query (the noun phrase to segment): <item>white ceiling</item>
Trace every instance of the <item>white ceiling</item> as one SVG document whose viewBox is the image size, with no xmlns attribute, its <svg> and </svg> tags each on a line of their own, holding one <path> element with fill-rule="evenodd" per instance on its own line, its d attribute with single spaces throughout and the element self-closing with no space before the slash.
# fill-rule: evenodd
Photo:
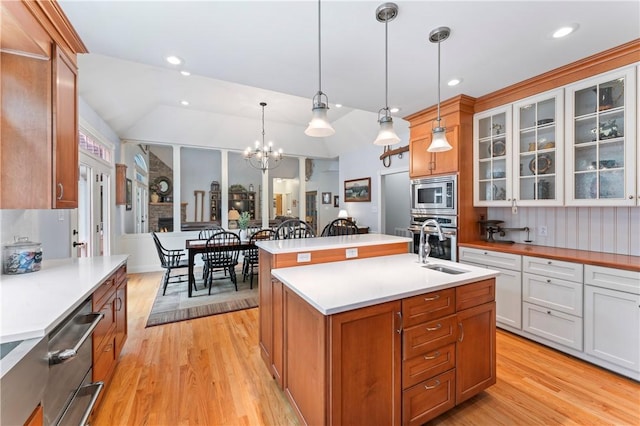
<svg viewBox="0 0 640 426">
<path fill-rule="evenodd" d="M 260 135 L 260 100 L 269 103 L 265 113 L 267 138 L 270 132 L 292 152 L 303 153 L 307 147 L 322 143 L 302 133 L 310 118 L 311 98 L 318 89 L 317 1 L 311 0 L 285 1 L 92 1 L 60 0 L 61 6 L 91 53 L 79 57 L 79 94 L 113 128 L 120 138 L 242 148 Z M 389 24 L 389 105 L 402 108 L 395 116 L 403 117 L 437 103 L 437 45 L 428 41 L 429 31 L 440 26 L 451 27 L 451 36 L 442 45 L 442 100 L 462 93 L 477 97 L 640 37 L 640 1 L 398 1 L 399 16 Z M 375 11 L 381 2 L 326 0 L 322 2 L 322 88 L 331 103 L 329 119 L 343 126 L 359 110 L 372 112 L 371 126 L 363 133 L 373 139 L 377 131 L 376 114 L 384 105 L 384 25 L 375 19 Z M 563 39 L 553 39 L 550 34 L 560 26 L 578 23 L 578 31 Z M 317 156 L 337 155 L 330 139 L 341 140 L 338 133 L 327 140 L 326 148 L 306 150 Z M 174 67 L 163 60 L 170 53 L 185 59 L 184 66 Z M 463 83 L 452 89 L 443 83 L 454 77 L 463 78 Z M 233 122 L 238 136 L 231 138 L 234 128 L 217 133 L 227 120 Z M 185 68 L 193 74 L 185 78 L 176 70 Z M 190 101 L 188 108 L 180 105 L 182 99 Z"/>
</svg>

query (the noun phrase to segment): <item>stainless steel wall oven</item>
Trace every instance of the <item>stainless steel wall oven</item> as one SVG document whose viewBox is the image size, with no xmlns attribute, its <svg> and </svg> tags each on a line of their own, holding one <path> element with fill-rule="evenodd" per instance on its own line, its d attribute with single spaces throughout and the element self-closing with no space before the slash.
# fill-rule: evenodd
<svg viewBox="0 0 640 426">
<path fill-rule="evenodd" d="M 427 237 L 427 242 L 430 246 L 429 258 L 430 257 L 453 261 L 457 261 L 457 216 L 443 216 L 427 215 L 415 212 L 411 216 L 411 224 L 409 228 L 413 235 L 413 243 L 414 253 L 418 253 L 418 249 L 420 240 L 420 227 L 427 219 L 433 219 L 437 221 L 440 226 L 445 237 L 445 241 L 440 241 L 438 237 L 437 230 L 434 226 L 426 226 L 425 233 Z"/>
</svg>

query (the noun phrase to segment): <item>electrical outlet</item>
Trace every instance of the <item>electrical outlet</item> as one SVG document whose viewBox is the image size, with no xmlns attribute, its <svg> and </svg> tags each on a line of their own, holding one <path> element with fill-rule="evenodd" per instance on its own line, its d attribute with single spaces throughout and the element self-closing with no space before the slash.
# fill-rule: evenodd
<svg viewBox="0 0 640 426">
<path fill-rule="evenodd" d="M 548 236 L 547 227 L 545 226 L 540 226 L 538 230 L 540 236 L 546 237 Z"/>
</svg>

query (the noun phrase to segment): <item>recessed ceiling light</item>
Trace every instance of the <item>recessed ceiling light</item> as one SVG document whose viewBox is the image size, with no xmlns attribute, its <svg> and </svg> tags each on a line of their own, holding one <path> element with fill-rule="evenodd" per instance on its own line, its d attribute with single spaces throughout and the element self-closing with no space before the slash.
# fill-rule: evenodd
<svg viewBox="0 0 640 426">
<path fill-rule="evenodd" d="M 336 109 L 337 108 L 341 108 L 342 106 L 342 104 L 335 104 Z"/>
<path fill-rule="evenodd" d="M 180 105 L 187 106 L 189 105 L 189 102 L 185 100 L 182 100 L 180 103 L 182 104 Z"/>
<path fill-rule="evenodd" d="M 189 76 L 192 74 L 189 71 L 185 70 L 181 70 L 180 73 L 184 76 Z"/>
<path fill-rule="evenodd" d="M 173 65 L 178 65 L 182 63 L 183 62 L 182 59 L 176 56 L 170 55 L 172 56 L 168 56 L 165 58 L 167 62 Z"/>
<path fill-rule="evenodd" d="M 396 113 L 400 111 L 400 108 L 398 107 L 391 107 L 389 111 L 392 113 Z"/>
<path fill-rule="evenodd" d="M 570 26 L 564 26 L 556 30 L 553 34 L 553 38 L 561 38 L 566 36 L 572 33 L 573 32 L 577 29 L 577 25 L 572 25 Z"/>
<path fill-rule="evenodd" d="M 447 85 L 450 86 L 456 86 L 462 82 L 462 79 L 458 78 L 454 78 L 449 81 L 448 81 Z"/>
</svg>

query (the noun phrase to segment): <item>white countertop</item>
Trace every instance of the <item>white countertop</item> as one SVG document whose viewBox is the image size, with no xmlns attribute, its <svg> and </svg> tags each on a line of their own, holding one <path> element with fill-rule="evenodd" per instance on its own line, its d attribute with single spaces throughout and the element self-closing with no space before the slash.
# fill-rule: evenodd
<svg viewBox="0 0 640 426">
<path fill-rule="evenodd" d="M 127 260 L 127 255 L 72 259 L 48 260 L 43 261 L 41 270 L 36 272 L 16 275 L 0 275 L 0 343 L 36 338 L 45 336 L 81 303 L 93 293 L 98 286 Z"/>
<path fill-rule="evenodd" d="M 259 241 L 255 242 L 258 247 L 270 253 L 275 254 L 333 249 L 374 245 L 401 243 L 409 243 L 413 239 L 406 237 L 401 237 L 383 234 L 371 234 L 363 234 L 323 237 Z"/>
<path fill-rule="evenodd" d="M 443 265 L 453 269 L 466 271 L 465 273 L 453 275 L 425 268 L 419 263 L 417 254 L 400 254 L 353 260 L 276 269 L 271 271 L 273 275 L 324 315 L 329 315 L 417 295 L 433 291 L 457 286 L 497 276 L 500 272 L 470 265 L 430 258 L 428 263 Z"/>
</svg>

